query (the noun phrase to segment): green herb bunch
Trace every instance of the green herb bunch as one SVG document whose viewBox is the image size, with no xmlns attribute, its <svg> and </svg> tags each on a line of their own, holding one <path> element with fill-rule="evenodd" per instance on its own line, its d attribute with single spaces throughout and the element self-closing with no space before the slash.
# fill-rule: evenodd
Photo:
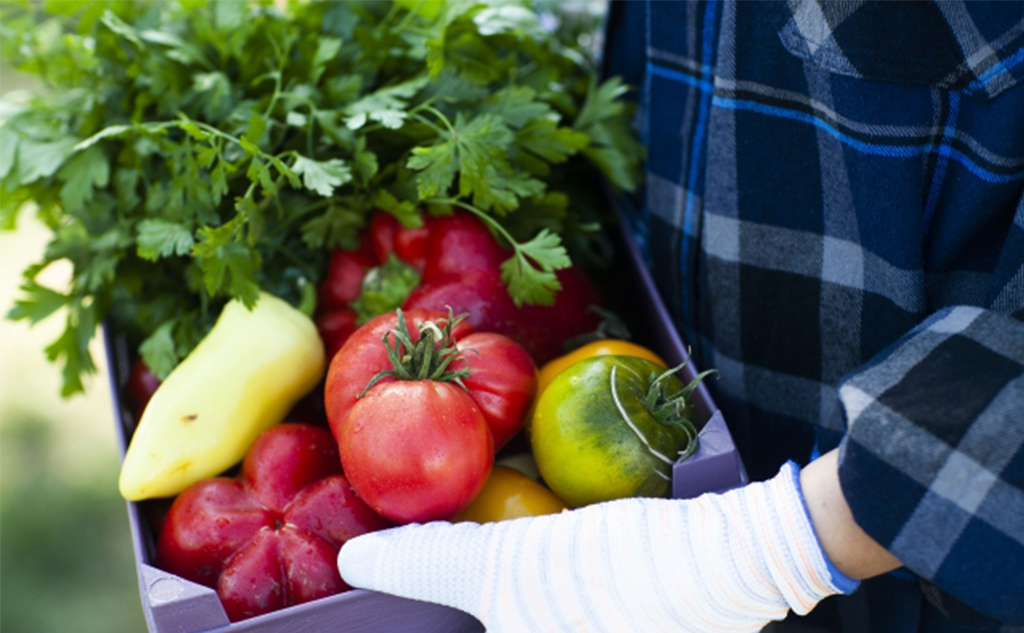
<svg viewBox="0 0 1024 633">
<path fill-rule="evenodd" d="M 45 352 L 52 361 L 63 361 L 64 396 L 82 390 L 81 375 L 95 370 L 86 345 L 105 318 L 130 336 L 152 371 L 163 377 L 202 339 L 225 300 L 236 297 L 251 307 L 261 288 L 298 304 L 302 291 L 319 283 L 332 248 L 353 248 L 373 209 L 389 211 L 406 226 L 418 226 L 424 213 L 449 214 L 455 205 L 477 214 L 514 248 L 502 271 L 517 303 L 548 303 L 559 287 L 553 271 L 571 264 L 566 245 L 585 242 L 594 220 L 568 193 L 598 170 L 614 187 L 629 190 L 637 185 L 642 149 L 629 131 L 625 87 L 617 78 L 601 83 L 578 42 L 580 20 L 560 22 L 565 28 L 543 29 L 535 6 L 520 3 L 422 2 L 272 2 L 51 0 L 46 2 L 4 2 L 0 11 L 4 58 L 20 70 L 37 76 L 45 91 L 31 98 L 4 100 L 0 114 L 0 226 L 13 228 L 26 201 L 54 234 L 42 260 L 24 272 L 23 294 L 7 316 L 34 323 L 65 307 L 67 328 Z M 74 267 L 67 293 L 40 285 L 35 278 L 51 262 L 67 259 Z"/>
</svg>

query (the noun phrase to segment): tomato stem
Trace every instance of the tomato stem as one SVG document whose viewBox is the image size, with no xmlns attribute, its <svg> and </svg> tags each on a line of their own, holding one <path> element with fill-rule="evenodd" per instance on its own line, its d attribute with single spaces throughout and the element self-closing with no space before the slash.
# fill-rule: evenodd
<svg viewBox="0 0 1024 633">
<path fill-rule="evenodd" d="M 467 366 L 451 372 L 448 367 L 461 354 L 452 335 L 452 329 L 460 322 L 469 316 L 467 312 L 454 317 L 449 305 L 448 316 L 440 326 L 436 321 L 426 320 L 418 326 L 419 336 L 417 342 L 412 341 L 402 309 L 397 309 L 397 324 L 395 328 L 384 333 L 382 340 L 392 367 L 382 370 L 373 376 L 356 398 L 362 398 L 378 382 L 387 376 L 402 380 L 428 380 L 440 382 L 455 382 L 468 391 L 462 380 L 470 374 Z"/>
<path fill-rule="evenodd" d="M 702 372 L 676 393 L 668 395 L 665 389 L 665 381 L 683 368 L 688 362 L 688 358 L 683 363 L 658 375 L 652 374 L 652 379 L 645 403 L 647 409 L 657 422 L 667 427 L 683 431 L 688 439 L 687 445 L 679 454 L 679 459 L 684 459 L 695 453 L 698 447 L 698 431 L 694 422 L 695 413 L 692 402 L 692 393 L 704 378 L 717 371 L 713 369 Z"/>
<path fill-rule="evenodd" d="M 673 464 L 673 460 L 658 451 L 652 446 L 647 438 L 631 419 L 623 406 L 619 397 L 616 380 L 616 374 L 618 367 L 613 364 L 610 375 L 610 387 L 613 400 L 621 416 L 630 428 L 647 449 L 650 454 L 661 461 L 671 466 Z"/>
</svg>

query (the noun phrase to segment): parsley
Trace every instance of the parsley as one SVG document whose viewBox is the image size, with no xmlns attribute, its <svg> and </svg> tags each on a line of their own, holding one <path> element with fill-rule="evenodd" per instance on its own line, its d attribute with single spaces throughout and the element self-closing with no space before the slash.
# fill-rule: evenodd
<svg viewBox="0 0 1024 633">
<path fill-rule="evenodd" d="M 585 194 L 597 169 L 616 187 L 629 190 L 638 185 L 642 152 L 630 129 L 624 86 L 617 79 L 599 83 L 583 44 L 596 32 L 598 15 L 563 12 L 559 3 L 394 2 L 144 1 L 68 0 L 60 2 L 5 2 L 0 5 L 0 40 L 6 62 L 38 78 L 45 92 L 39 96 L 12 95 L 0 104 L 0 228 L 13 228 L 24 203 L 30 202 L 54 234 L 42 260 L 25 271 L 21 295 L 7 317 L 35 322 L 62 312 L 67 326 L 45 353 L 63 364 L 64 395 L 82 390 L 81 375 L 94 370 L 87 346 L 98 324 L 108 320 L 159 375 L 166 375 L 207 332 L 224 301 L 235 297 L 252 306 L 261 288 L 298 304 L 322 278 L 331 249 L 355 246 L 373 208 L 385 209 L 407 226 L 419 226 L 425 213 L 447 213 L 460 206 L 482 218 L 514 251 L 501 272 L 515 303 L 550 303 L 559 287 L 555 272 L 571 263 L 567 245 L 583 257 L 600 213 Z M 56 260 L 70 260 L 74 272 L 69 290 L 61 293 L 37 283 L 36 274 Z"/>
</svg>

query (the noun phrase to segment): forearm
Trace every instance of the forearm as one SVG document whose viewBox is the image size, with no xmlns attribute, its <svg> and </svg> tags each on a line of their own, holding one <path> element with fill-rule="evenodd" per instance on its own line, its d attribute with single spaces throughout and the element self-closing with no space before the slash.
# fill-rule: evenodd
<svg viewBox="0 0 1024 633">
<path fill-rule="evenodd" d="M 857 525 L 841 489 L 838 472 L 838 450 L 833 450 L 812 462 L 801 471 L 800 482 L 811 520 L 823 549 L 836 568 L 851 578 L 862 579 L 882 574 L 901 566 L 901 562 L 875 541 Z"/>
</svg>

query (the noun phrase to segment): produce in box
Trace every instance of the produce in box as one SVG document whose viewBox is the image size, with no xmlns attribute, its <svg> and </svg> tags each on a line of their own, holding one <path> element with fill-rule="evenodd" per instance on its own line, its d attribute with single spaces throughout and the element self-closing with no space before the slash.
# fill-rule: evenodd
<svg viewBox="0 0 1024 633">
<path fill-rule="evenodd" d="M 317 320 L 329 356 L 333 356 L 356 327 L 373 317 L 396 308 L 443 310 L 450 308 L 457 314 L 467 313 L 469 322 L 477 329 L 506 335 L 524 347 L 538 364 L 562 353 L 562 345 L 572 337 L 594 330 L 600 317 L 588 308 L 600 302 L 596 290 L 583 272 L 574 266 L 558 270 L 556 277 L 561 288 L 551 306 L 519 305 L 502 282 L 503 263 L 509 260 L 510 250 L 502 247 L 483 221 L 466 211 L 458 211 L 451 216 L 426 218 L 422 226 L 406 229 L 390 214 L 379 211 L 372 216 L 369 229 L 357 250 L 338 250 L 332 256 L 327 277 L 320 288 L 320 315 Z"/>
<path fill-rule="evenodd" d="M 230 619 L 235 621 L 337 593 L 349 588 L 341 579 L 334 563 L 339 547 L 350 538 L 391 525 L 359 499 L 342 473 L 335 443 L 327 429 L 301 424 L 281 424 L 261 434 L 246 456 L 240 477 L 207 479 L 194 484 L 177 497 L 164 522 L 158 539 L 157 562 L 162 568 L 186 579 L 215 588 Z"/>
<path fill-rule="evenodd" d="M 536 368 L 527 352 L 505 335 L 475 332 L 463 316 L 418 309 L 405 313 L 400 310 L 378 316 L 357 330 L 332 359 L 325 384 L 325 401 L 328 421 L 337 439 L 345 472 L 360 496 L 380 514 L 400 522 L 448 519 L 469 505 L 484 485 L 493 465 L 495 449 L 519 430 L 535 392 Z"/>
<path fill-rule="evenodd" d="M 121 494 L 130 501 L 174 495 L 199 480 L 216 475 L 240 461 L 259 433 L 280 422 L 295 403 L 315 387 L 324 372 L 324 353 L 313 321 L 288 303 L 263 292 L 251 311 L 235 300 L 227 304 L 213 329 L 153 393 L 129 444 L 121 470 L 119 485 Z"/>
<path fill-rule="evenodd" d="M 593 184 L 601 174 L 617 189 L 635 189 L 643 150 L 629 128 L 630 109 L 620 98 L 627 89 L 617 78 L 602 83 L 580 43 L 597 29 L 594 21 L 563 14 L 546 30 L 530 4 L 335 2 L 128 2 L 98 0 L 79 3 L 0 3 L 4 61 L 41 79 L 43 95 L 6 94 L 0 113 L 0 227 L 13 228 L 26 201 L 54 234 L 42 259 L 26 271 L 22 295 L 8 317 L 36 322 L 59 313 L 66 326 L 46 355 L 63 365 L 64 396 L 83 390 L 82 376 L 95 370 L 87 345 L 102 321 L 142 359 L 134 382 L 141 394 L 163 379 L 159 392 L 180 393 L 189 410 L 178 410 L 176 397 L 154 395 L 144 415 L 169 420 L 174 432 L 139 431 L 134 442 L 176 451 L 194 404 L 210 397 L 176 387 L 202 341 L 219 339 L 213 324 L 228 305 L 259 312 L 270 294 L 311 313 L 308 289 L 327 286 L 339 253 L 362 253 L 363 235 L 375 234 L 373 267 L 390 263 L 385 250 L 423 274 L 404 306 L 466 309 L 479 328 L 516 337 L 540 362 L 556 352 L 563 335 L 550 326 L 574 325 L 592 291 L 570 265 L 600 259 L 602 213 Z M 414 252 L 442 234 L 440 226 L 485 227 L 494 261 L 477 271 L 432 276 L 428 258 Z M 262 524 L 252 542 L 226 561 L 236 579 L 275 568 L 272 558 L 300 542 L 294 509 L 249 499 L 283 521 Z M 260 581 L 230 590 L 225 602 L 234 619 L 315 596 L 307 587 L 279 578 L 291 598 Z M 516 396 L 470 398 L 488 424 L 484 436 L 500 445 L 519 423 L 505 424 L 527 406 Z M 231 431 L 240 444 L 212 449 L 234 458 L 200 460 L 213 471 L 224 470 L 268 419 L 280 420 L 291 394 L 260 407 L 242 389 L 244 404 L 263 411 L 244 431 Z M 318 323 L 322 334 L 355 326 L 346 313 L 332 309 L 377 301 L 360 275 L 358 295 L 335 306 L 322 291 Z M 177 510 L 161 534 L 161 562 L 174 569 L 173 536 L 185 529 Z M 67 288 L 48 288 L 39 273 L 58 260 L 72 264 Z M 230 383 L 238 368 L 229 362 L 221 371 L 206 370 L 206 390 Z M 185 480 L 163 487 L 128 485 L 130 498 L 177 492 Z M 278 368 L 282 379 L 303 382 L 317 362 Z M 250 492 L 247 461 L 241 483 L 223 484 L 236 501 Z M 135 456 L 126 461 L 129 482 L 170 475 L 140 472 Z M 207 533 L 209 547 L 227 556 L 231 540 Z M 459 250 L 441 245 L 436 259 L 459 262 Z M 196 495 L 191 487 L 174 502 L 179 509 Z M 520 376 L 516 371 L 493 373 L 490 379 Z M 259 336 L 237 346 L 261 347 Z"/>
<path fill-rule="evenodd" d="M 670 492 L 672 467 L 678 459 L 689 456 L 697 447 L 697 421 L 691 394 L 703 378 L 714 370 L 704 371 L 686 386 L 674 375 L 682 366 L 669 370 L 650 360 L 633 356 L 598 355 L 581 360 L 559 373 L 545 389 L 538 399 L 530 426 L 531 442 L 536 463 L 545 482 L 560 498 L 573 507 L 632 496 L 665 497 Z"/>
</svg>

